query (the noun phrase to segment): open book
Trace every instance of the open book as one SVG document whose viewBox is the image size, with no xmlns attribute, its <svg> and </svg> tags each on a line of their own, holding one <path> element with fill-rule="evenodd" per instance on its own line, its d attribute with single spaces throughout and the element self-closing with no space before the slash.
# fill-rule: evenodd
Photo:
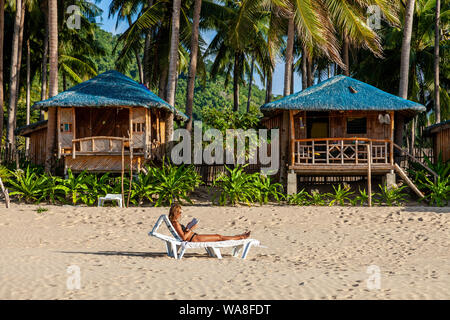
<svg viewBox="0 0 450 320">
<path fill-rule="evenodd" d="M 186 227 L 189 229 L 190 229 L 195 225 L 197 224 L 199 220 L 196 219 L 196 218 L 192 218 L 194 219 L 188 223 Z"/>
</svg>

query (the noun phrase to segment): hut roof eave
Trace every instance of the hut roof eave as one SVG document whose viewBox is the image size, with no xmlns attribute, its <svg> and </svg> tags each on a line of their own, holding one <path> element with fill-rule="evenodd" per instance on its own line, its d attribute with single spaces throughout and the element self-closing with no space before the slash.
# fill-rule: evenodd
<svg viewBox="0 0 450 320">
<path fill-rule="evenodd" d="M 35 103 L 32 108 L 67 107 L 134 107 L 159 108 L 174 113 L 177 120 L 185 121 L 189 118 L 185 114 L 169 104 L 148 89 L 143 85 L 116 71 L 110 70 L 75 86 L 51 98 Z"/>
<path fill-rule="evenodd" d="M 426 110 L 425 106 L 415 102 L 407 100 L 383 91 L 373 86 L 349 77 L 339 75 L 301 91 L 272 102 L 264 104 L 260 109 L 264 113 L 269 113 L 275 110 L 291 110 L 316 111 L 400 111 L 408 115 L 412 115 Z"/>
</svg>

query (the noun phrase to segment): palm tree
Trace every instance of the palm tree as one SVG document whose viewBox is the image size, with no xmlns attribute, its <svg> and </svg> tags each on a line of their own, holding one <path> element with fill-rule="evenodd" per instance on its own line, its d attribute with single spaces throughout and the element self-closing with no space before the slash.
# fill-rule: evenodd
<svg viewBox="0 0 450 320">
<path fill-rule="evenodd" d="M 48 0 L 48 10 L 49 14 L 48 18 L 49 28 L 49 96 L 52 97 L 58 94 L 58 13 L 57 9 L 58 4 L 57 0 Z M 45 170 L 48 174 L 51 172 L 53 165 L 53 157 L 55 146 L 56 122 L 56 108 L 49 108 L 48 113 L 47 138 L 46 139 L 46 149 Z"/>
<path fill-rule="evenodd" d="M 181 0 L 173 0 L 172 22 L 171 39 L 170 43 L 169 66 L 168 74 L 167 93 L 167 102 L 174 107 L 175 103 L 175 96 L 176 84 L 178 73 L 177 69 L 178 65 L 178 56 L 179 38 L 180 22 Z M 166 119 L 166 128 L 165 126 L 166 143 L 172 141 L 173 133 L 173 123 L 174 115 L 173 113 L 169 113 Z"/>
<path fill-rule="evenodd" d="M 293 55 L 295 31 L 294 15 L 292 14 L 288 19 L 288 23 L 287 44 L 285 56 L 285 62 L 284 85 L 284 96 L 290 95 L 291 91 L 291 84 L 292 86 L 291 79 L 292 75 Z"/>
<path fill-rule="evenodd" d="M 7 141 L 11 150 L 15 150 L 15 139 L 14 135 L 16 111 L 19 92 L 19 78 L 20 74 L 22 46 L 21 41 L 23 36 L 23 32 L 25 9 L 25 0 L 16 0 L 16 12 L 14 26 L 11 60 L 10 81 L 10 95 L 8 111 L 7 130 Z"/>
<path fill-rule="evenodd" d="M 2 144 L 3 130 L 3 126 L 4 112 L 3 110 L 4 104 L 3 79 L 3 57 L 4 35 L 4 10 L 5 4 L 4 0 L 0 0 L 0 148 Z"/>
<path fill-rule="evenodd" d="M 405 99 L 409 98 L 408 97 L 408 79 L 410 64 L 410 55 L 411 41 L 413 22 L 415 0 L 408 0 L 406 5 L 405 14 L 405 19 L 403 32 L 402 47 L 401 54 L 400 75 L 399 96 Z"/>
<path fill-rule="evenodd" d="M 440 100 L 439 72 L 439 54 L 440 32 L 439 24 L 440 18 L 440 0 L 436 0 L 435 28 L 434 56 L 434 91 L 435 113 L 436 123 L 439 123 L 441 121 Z"/>
<path fill-rule="evenodd" d="M 190 59 L 188 79 L 187 87 L 186 100 L 186 113 L 189 118 L 186 125 L 186 129 L 190 131 L 192 130 L 192 112 L 194 96 L 195 78 L 196 77 L 197 65 L 199 46 L 199 28 L 201 9 L 202 0 L 194 0 L 192 31 L 191 40 Z"/>
</svg>

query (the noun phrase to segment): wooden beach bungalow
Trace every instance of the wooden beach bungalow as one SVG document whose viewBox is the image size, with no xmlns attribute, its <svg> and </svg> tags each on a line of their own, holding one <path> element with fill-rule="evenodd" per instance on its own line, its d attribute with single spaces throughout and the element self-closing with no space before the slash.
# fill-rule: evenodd
<svg viewBox="0 0 450 320">
<path fill-rule="evenodd" d="M 121 172 L 123 158 L 129 159 L 131 152 L 132 156 L 133 169 L 139 169 L 145 162 L 162 158 L 164 152 L 165 136 L 165 120 L 170 113 L 174 113 L 175 120 L 185 121 L 187 117 L 142 85 L 116 71 L 107 71 L 87 81 L 77 85 L 47 100 L 38 102 L 32 107 L 42 109 L 57 108 L 56 152 L 56 156 L 63 160 L 65 170 L 70 169 L 76 173 L 85 170 L 97 172 Z M 46 120 L 17 129 L 16 133 L 23 136 L 30 137 L 30 160 L 37 164 L 43 164 L 45 159 L 45 149 L 47 129 Z"/>
<path fill-rule="evenodd" d="M 280 128 L 280 176 L 286 179 L 289 194 L 297 191 L 297 176 L 339 176 L 366 175 L 370 164 L 370 171 L 375 175 L 387 175 L 388 181 L 395 180 L 394 170 L 400 169 L 394 162 L 394 149 L 399 147 L 395 140 L 399 136 L 401 141 L 403 125 L 419 112 L 425 111 L 425 107 L 417 103 L 390 94 L 350 77 L 338 75 L 302 91 L 263 105 L 260 109 L 264 115 L 261 123 L 268 128 Z M 399 172 L 403 179 L 404 172 Z"/>
<path fill-rule="evenodd" d="M 437 162 L 440 154 L 441 154 L 443 163 L 450 160 L 450 119 L 430 126 L 425 129 L 423 133 L 425 137 L 431 137 L 432 141 L 434 158 L 435 163 Z"/>
</svg>

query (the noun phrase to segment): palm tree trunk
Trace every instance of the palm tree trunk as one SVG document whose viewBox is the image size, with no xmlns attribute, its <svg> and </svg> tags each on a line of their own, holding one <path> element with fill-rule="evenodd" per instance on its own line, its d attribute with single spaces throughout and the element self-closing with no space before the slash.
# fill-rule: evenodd
<svg viewBox="0 0 450 320">
<path fill-rule="evenodd" d="M 346 76 L 350 76 L 350 72 L 349 57 L 349 44 L 348 39 L 346 35 L 344 35 L 343 42 L 343 60 L 346 68 L 344 70 L 344 75 Z"/>
<path fill-rule="evenodd" d="M 302 66 L 301 64 L 302 70 L 302 90 L 305 90 L 308 86 L 307 66 L 307 64 L 306 48 L 304 47 L 303 46 L 302 54 Z"/>
<path fill-rule="evenodd" d="M 167 100 L 167 87 L 168 75 L 168 71 L 167 67 L 163 67 L 160 74 L 159 83 L 158 95 L 161 99 L 166 100 Z"/>
<path fill-rule="evenodd" d="M 18 95 L 18 88 L 20 72 L 20 60 L 19 56 L 21 56 L 20 34 L 23 27 L 23 21 L 22 16 L 24 15 L 25 7 L 25 2 L 22 2 L 22 0 L 16 0 L 16 13 L 14 25 L 14 29 L 12 46 L 11 61 L 10 91 L 10 95 L 8 113 L 7 130 L 7 134 L 6 138 L 10 148 L 14 151 L 15 149 L 15 139 L 14 135 L 15 123 L 15 117 L 17 105 Z"/>
<path fill-rule="evenodd" d="M 144 51 L 143 64 L 143 73 L 144 85 L 148 88 L 150 88 L 150 68 L 149 68 L 151 63 L 150 60 L 151 45 L 152 37 L 152 29 L 149 29 L 146 34 L 145 41 Z M 153 0 L 148 0 L 148 6 L 149 8 L 154 5 L 153 4 Z"/>
<path fill-rule="evenodd" d="M 252 90 L 253 76 L 254 68 L 255 58 L 256 57 L 252 56 L 251 65 L 250 75 L 249 86 L 248 92 L 247 107 L 247 112 L 251 111 L 250 110 L 251 96 Z"/>
<path fill-rule="evenodd" d="M 268 72 L 267 76 L 266 87 L 266 94 L 265 103 L 267 103 L 271 102 L 272 98 L 272 72 Z"/>
<path fill-rule="evenodd" d="M 30 40 L 28 37 L 27 42 L 27 80 L 26 101 L 26 125 L 30 125 L 30 106 L 31 82 L 31 59 L 30 44 Z M 26 139 L 26 143 L 25 148 L 27 158 L 29 154 L 29 147 L 30 139 L 28 136 Z"/>
<path fill-rule="evenodd" d="M 41 100 L 43 100 L 47 99 L 48 94 L 47 89 L 47 75 L 48 69 L 47 71 L 48 57 L 49 34 L 48 17 L 48 7 L 46 6 L 44 10 L 45 22 L 45 36 L 43 46 L 44 44 L 43 51 L 42 62 L 41 77 L 42 75 L 41 84 Z M 44 116 L 45 112 L 46 111 L 42 110 L 40 112 L 40 120 L 44 120 Z"/>
<path fill-rule="evenodd" d="M 191 132 L 192 130 L 192 124 L 194 92 L 197 67 L 199 44 L 199 23 L 200 19 L 201 9 L 202 0 L 195 0 L 193 12 L 193 20 L 191 41 L 190 60 L 188 75 L 187 91 L 186 98 L 186 113 L 189 118 L 186 124 L 186 129 Z"/>
<path fill-rule="evenodd" d="M 0 149 L 2 145 L 3 130 L 4 112 L 3 110 L 4 106 L 4 94 L 3 87 L 4 87 L 3 80 L 3 56 L 4 34 L 4 7 L 5 5 L 4 0 L 0 0 Z"/>
<path fill-rule="evenodd" d="M 284 96 L 286 96 L 290 94 L 291 90 L 291 77 L 293 58 L 293 52 L 295 32 L 294 15 L 293 15 L 289 18 L 288 23 L 288 28 L 286 54 L 285 60 L 286 60 L 285 64 L 284 85 Z"/>
<path fill-rule="evenodd" d="M 236 112 L 239 110 L 239 76 L 240 72 L 239 68 L 240 62 L 239 64 L 240 54 L 237 52 L 235 52 L 234 62 L 233 75 L 233 111 Z"/>
<path fill-rule="evenodd" d="M 167 88 L 167 101 L 170 105 L 175 106 L 175 91 L 178 62 L 179 33 L 180 26 L 180 22 L 181 0 L 173 0 L 172 23 L 171 42 L 170 47 L 169 68 Z M 166 133 L 165 131 L 166 139 L 166 143 L 172 142 L 173 134 L 173 124 L 174 114 L 170 112 L 166 120 Z"/>
<path fill-rule="evenodd" d="M 291 79 L 290 90 L 290 94 L 293 94 L 294 92 L 294 63 L 292 63 L 291 72 Z"/>
<path fill-rule="evenodd" d="M 313 63 L 312 58 L 311 60 L 308 54 L 307 55 L 307 83 L 308 87 L 312 86 L 314 82 L 314 74 L 312 69 Z"/>
<path fill-rule="evenodd" d="M 52 97 L 58 94 L 58 19 L 57 0 L 48 0 L 48 9 L 49 15 L 48 19 L 49 27 L 49 96 Z M 53 107 L 48 109 L 48 122 L 47 126 L 46 149 L 45 170 L 48 174 L 52 171 L 54 158 L 56 129 L 56 108 Z"/>
<path fill-rule="evenodd" d="M 439 64 L 440 56 L 439 52 L 440 34 L 440 30 L 439 26 L 440 20 L 440 0 L 436 0 L 436 4 L 435 27 L 435 37 L 434 60 L 434 93 L 435 111 L 436 123 L 442 122 L 441 121 L 440 98 L 439 70 Z"/>
<path fill-rule="evenodd" d="M 413 20 L 415 0 L 408 0 L 405 11 L 405 19 L 403 35 L 402 43 L 401 56 L 400 71 L 400 75 L 399 96 L 407 100 L 408 94 L 408 83 L 409 71 L 410 51 L 412 30 L 413 24 Z"/>
</svg>

